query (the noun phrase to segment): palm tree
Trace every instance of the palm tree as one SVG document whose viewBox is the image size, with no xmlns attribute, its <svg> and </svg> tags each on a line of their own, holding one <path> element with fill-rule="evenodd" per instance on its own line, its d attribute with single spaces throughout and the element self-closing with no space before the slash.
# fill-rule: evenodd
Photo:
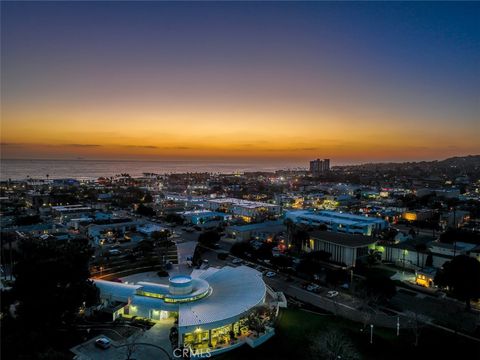
<svg viewBox="0 0 480 360">
<path fill-rule="evenodd" d="M 415 247 L 416 252 L 417 256 L 417 266 L 420 267 L 424 267 L 422 266 L 424 265 L 420 266 L 420 258 L 419 256 L 421 251 L 422 255 L 427 249 L 426 245 L 423 243 L 419 243 L 421 244 L 416 244 Z"/>
<path fill-rule="evenodd" d="M 287 230 L 287 240 L 288 244 L 287 245 L 292 243 L 292 239 L 293 229 L 295 226 L 294 222 L 289 218 L 286 218 L 284 221 L 284 225 L 286 226 Z"/>
<path fill-rule="evenodd" d="M 381 256 L 380 252 L 374 249 L 370 249 L 368 252 L 367 257 L 367 261 L 368 267 L 370 267 L 374 265 L 381 260 Z"/>
</svg>

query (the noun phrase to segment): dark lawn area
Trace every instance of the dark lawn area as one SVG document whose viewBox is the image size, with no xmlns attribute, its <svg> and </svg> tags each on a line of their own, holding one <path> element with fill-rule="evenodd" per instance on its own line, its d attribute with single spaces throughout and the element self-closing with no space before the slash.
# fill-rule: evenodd
<svg viewBox="0 0 480 360">
<path fill-rule="evenodd" d="M 365 266 L 363 267 L 359 267 L 355 269 L 355 274 L 357 275 L 366 276 L 383 277 L 389 278 L 395 274 L 397 272 L 393 269 L 388 269 L 384 267 L 378 267 L 374 266 L 370 268 L 369 268 Z"/>
<path fill-rule="evenodd" d="M 333 330 L 338 330 L 351 340 L 355 346 L 362 359 L 388 360 L 393 359 L 411 360 L 416 359 L 450 359 L 454 358 L 471 359 L 480 358 L 480 344 L 443 331 L 430 328 L 422 328 L 418 347 L 414 346 L 414 336 L 412 330 L 401 329 L 400 337 L 396 337 L 396 330 L 374 328 L 373 346 L 369 344 L 369 329 L 360 332 L 363 325 L 330 315 L 319 315 L 310 312 L 294 309 L 286 309 L 281 312 L 276 329 L 276 335 L 266 343 L 254 349 L 246 345 L 216 358 L 221 360 L 284 359 L 321 359 L 317 356 L 312 356 L 309 350 L 311 338 Z"/>
</svg>

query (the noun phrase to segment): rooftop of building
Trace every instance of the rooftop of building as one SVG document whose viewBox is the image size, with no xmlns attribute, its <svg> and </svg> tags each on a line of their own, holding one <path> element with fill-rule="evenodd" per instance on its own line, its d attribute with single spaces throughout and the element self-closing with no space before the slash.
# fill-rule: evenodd
<svg viewBox="0 0 480 360">
<path fill-rule="evenodd" d="M 175 295 L 170 295 L 168 285 L 146 282 L 139 282 L 134 285 L 94 279 L 95 283 L 101 290 L 101 295 L 113 301 L 131 302 L 132 305 L 144 305 L 155 309 L 179 312 L 179 327 L 197 327 L 208 324 L 214 323 L 218 326 L 229 323 L 231 319 L 242 315 L 257 305 L 261 304 L 266 294 L 266 286 L 260 272 L 247 266 L 227 267 L 220 268 L 209 268 L 205 270 L 193 270 L 190 276 L 186 275 L 176 276 L 170 279 L 175 283 L 177 279 L 187 283 L 191 278 L 192 290 L 189 294 Z M 163 300 L 164 295 L 177 298 L 193 297 L 199 294 L 204 294 L 205 288 L 209 291 L 207 296 L 200 297 L 189 302 L 167 303 Z"/>
<path fill-rule="evenodd" d="M 212 268 L 205 270 L 194 270 L 191 277 L 198 277 L 208 281 L 213 290 L 210 296 L 195 302 L 180 304 L 179 315 L 179 326 L 200 326 L 204 324 L 224 321 L 243 314 L 262 302 L 266 293 L 266 286 L 263 280 L 261 273 L 247 266 L 241 266 L 236 268 L 230 267 L 225 267 L 220 269 Z"/>
<path fill-rule="evenodd" d="M 310 232 L 310 237 L 313 239 L 317 239 L 325 241 L 331 243 L 343 246 L 350 247 L 361 247 L 370 245 L 375 243 L 377 241 L 371 237 L 362 235 L 357 235 L 326 231 L 315 230 L 315 231 Z"/>
<path fill-rule="evenodd" d="M 238 231 L 256 231 L 266 229 L 264 230 L 282 228 L 285 226 L 281 220 L 277 220 L 279 221 L 268 221 L 260 223 L 249 224 L 243 225 L 237 225 L 229 226 L 230 231 L 231 230 Z"/>
<path fill-rule="evenodd" d="M 247 208 L 269 207 L 274 207 L 279 205 L 277 205 L 272 204 L 263 202 L 253 201 L 235 198 L 217 198 L 215 199 L 209 199 L 208 201 L 210 202 L 222 204 L 231 204 L 242 207 Z"/>
<path fill-rule="evenodd" d="M 382 219 L 375 217 L 370 217 L 363 215 L 359 215 L 348 213 L 344 213 L 335 211 L 321 210 L 323 211 L 303 210 L 296 210 L 287 212 L 287 217 L 291 217 L 296 218 L 300 217 L 315 220 L 332 222 L 336 223 L 340 223 L 352 225 L 360 223 L 382 223 L 386 221 Z"/>
<path fill-rule="evenodd" d="M 220 212 L 217 212 L 205 209 L 200 209 L 198 210 L 194 210 L 182 212 L 181 215 L 186 216 L 194 216 L 198 215 L 203 216 L 209 215 L 210 216 L 228 216 L 228 214 Z"/>
</svg>

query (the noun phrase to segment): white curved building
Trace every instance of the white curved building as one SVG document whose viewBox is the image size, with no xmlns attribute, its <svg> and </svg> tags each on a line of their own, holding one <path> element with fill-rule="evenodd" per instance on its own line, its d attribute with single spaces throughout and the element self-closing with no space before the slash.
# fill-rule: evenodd
<svg viewBox="0 0 480 360">
<path fill-rule="evenodd" d="M 272 307 L 277 306 L 277 302 L 270 301 L 277 296 L 265 285 L 261 273 L 247 266 L 238 267 L 210 268 L 206 270 L 195 270 L 189 275 L 182 275 L 170 277 L 168 285 L 146 282 L 139 282 L 134 285 L 113 282 L 102 280 L 94 280 L 96 285 L 100 290 L 101 299 L 105 302 L 118 305 L 114 313 L 114 317 L 123 316 L 129 317 L 135 316 L 158 320 L 170 318 L 178 318 L 178 348 L 188 347 L 195 351 L 207 350 L 212 354 L 223 352 L 237 347 L 245 343 L 254 346 L 261 344 L 274 334 L 273 328 L 267 325 L 261 333 L 249 329 L 247 316 L 256 308 L 265 304 Z"/>
</svg>

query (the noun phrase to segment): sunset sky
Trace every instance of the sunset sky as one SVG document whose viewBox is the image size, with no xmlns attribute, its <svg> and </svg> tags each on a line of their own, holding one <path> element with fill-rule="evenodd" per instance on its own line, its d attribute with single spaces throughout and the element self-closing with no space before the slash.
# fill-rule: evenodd
<svg viewBox="0 0 480 360">
<path fill-rule="evenodd" d="M 1 48 L 1 137 L 3 158 L 100 159 L 228 159 L 305 161 L 317 157 L 329 157 L 340 163 L 440 159 L 454 155 L 480 154 L 480 3 L 344 3 L 240 2 L 232 3 L 94 2 L 2 3 Z"/>
</svg>

